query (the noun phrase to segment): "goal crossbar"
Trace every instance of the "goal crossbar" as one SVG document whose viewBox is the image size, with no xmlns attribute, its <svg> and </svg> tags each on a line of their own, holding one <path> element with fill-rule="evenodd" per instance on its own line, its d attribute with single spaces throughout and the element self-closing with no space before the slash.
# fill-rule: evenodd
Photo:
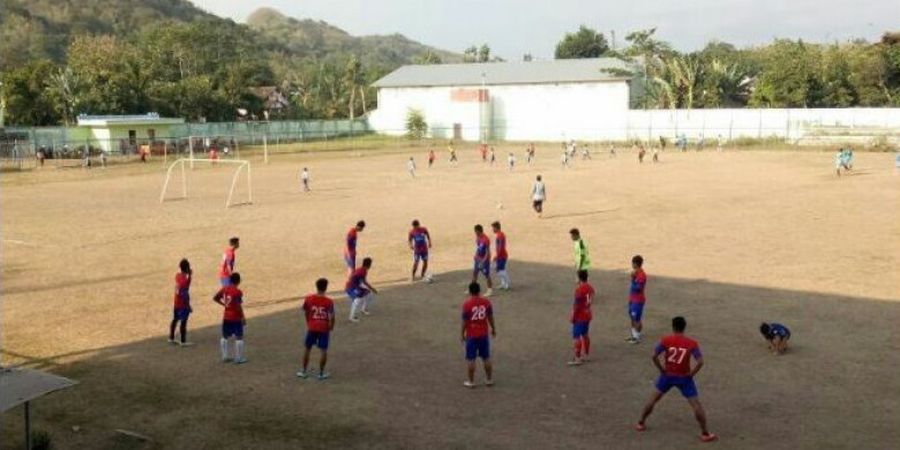
<svg viewBox="0 0 900 450">
<path fill-rule="evenodd" d="M 225 203 L 226 208 L 231 207 L 233 194 L 242 170 L 246 168 L 247 180 L 248 199 L 247 203 L 252 203 L 252 193 L 251 170 L 250 162 L 245 160 L 212 159 L 180 158 L 169 165 L 160 197 L 160 203 L 163 203 L 166 199 L 167 190 L 174 170 L 176 166 L 180 166 L 182 185 L 182 199 L 187 198 L 188 194 L 187 188 L 185 164 L 189 163 L 192 168 L 194 162 L 205 162 L 215 164 L 226 164 L 239 165 L 233 175 L 230 188 Z"/>
</svg>

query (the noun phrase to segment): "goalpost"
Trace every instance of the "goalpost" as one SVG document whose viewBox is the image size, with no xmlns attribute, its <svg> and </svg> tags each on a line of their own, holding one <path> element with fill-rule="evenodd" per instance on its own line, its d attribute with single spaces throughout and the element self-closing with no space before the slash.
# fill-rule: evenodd
<svg viewBox="0 0 900 450">
<path fill-rule="evenodd" d="M 230 188 L 225 203 L 225 207 L 227 208 L 233 205 L 232 200 L 237 183 L 242 170 L 246 169 L 247 189 L 248 193 L 247 204 L 252 203 L 252 194 L 251 169 L 250 162 L 245 160 L 181 158 L 172 163 L 167 170 L 166 176 L 160 197 L 160 203 L 163 203 L 166 199 L 167 190 L 174 170 L 176 166 L 180 166 L 182 190 L 182 196 L 177 198 L 183 199 L 188 197 L 185 165 L 189 164 L 192 169 L 195 162 L 203 162 L 215 164 L 230 164 L 238 166 L 233 175 Z"/>
</svg>

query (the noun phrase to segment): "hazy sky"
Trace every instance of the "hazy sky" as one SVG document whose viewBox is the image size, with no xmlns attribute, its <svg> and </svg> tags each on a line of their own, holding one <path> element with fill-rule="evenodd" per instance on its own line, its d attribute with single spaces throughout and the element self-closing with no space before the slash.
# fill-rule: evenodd
<svg viewBox="0 0 900 450">
<path fill-rule="evenodd" d="M 355 35 L 400 33 L 429 45 L 458 52 L 472 44 L 488 43 L 496 55 L 509 59 L 517 59 L 527 52 L 539 58 L 551 58 L 556 44 L 565 32 L 575 30 L 581 23 L 600 30 L 609 38 L 612 29 L 620 46 L 629 30 L 657 27 L 659 36 L 682 50 L 698 49 L 711 40 L 722 40 L 741 46 L 767 42 L 776 37 L 797 38 L 812 41 L 832 41 L 860 37 L 875 41 L 886 29 L 900 30 L 900 0 L 538 0 L 532 1 L 494 0 L 193 0 L 198 6 L 218 15 L 230 17 L 241 23 L 256 8 L 264 6 L 272 7 L 289 16 L 324 20 Z"/>
</svg>

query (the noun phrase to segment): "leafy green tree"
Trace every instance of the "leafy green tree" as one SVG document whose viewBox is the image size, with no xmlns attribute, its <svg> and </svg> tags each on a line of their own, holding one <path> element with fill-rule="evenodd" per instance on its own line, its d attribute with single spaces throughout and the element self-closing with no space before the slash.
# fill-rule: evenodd
<svg viewBox="0 0 900 450">
<path fill-rule="evenodd" d="M 597 58 L 608 53 L 610 49 L 607 41 L 603 34 L 584 25 L 581 25 L 576 33 L 566 33 L 562 40 L 557 45 L 555 51 L 555 59 L 561 59 Z"/>
<path fill-rule="evenodd" d="M 427 132 L 427 124 L 423 113 L 419 110 L 410 108 L 407 112 L 406 119 L 406 125 L 407 137 L 418 140 L 424 138 Z"/>
<path fill-rule="evenodd" d="M 465 49 L 463 55 L 463 62 L 470 63 L 478 62 L 479 58 L 478 49 L 477 47 L 473 45 Z"/>
<path fill-rule="evenodd" d="M 48 93 L 57 105 L 56 110 L 61 114 L 64 124 L 68 125 L 76 123 L 84 89 L 85 88 L 81 78 L 73 72 L 70 66 L 59 70 L 50 76 L 46 83 Z"/>
<path fill-rule="evenodd" d="M 413 59 L 415 64 L 427 65 L 442 64 L 443 62 L 441 57 L 437 54 L 433 52 L 429 51 Z"/>
<path fill-rule="evenodd" d="M 751 106 L 762 107 L 809 107 L 819 104 L 818 98 L 821 94 L 821 85 L 819 76 L 819 54 L 802 41 L 776 40 L 774 43 L 761 51 L 762 70 L 757 79 L 749 102 Z"/>
<path fill-rule="evenodd" d="M 3 73 L 0 79 L 2 86 L 0 102 L 5 105 L 4 122 L 11 125 L 53 125 L 59 122 L 60 116 L 56 107 L 46 88 L 48 81 L 56 69 L 51 61 L 45 59 L 33 61 L 23 66 Z"/>
<path fill-rule="evenodd" d="M 480 46 L 478 50 L 478 62 L 489 62 L 491 59 L 491 50 L 489 46 L 485 43 Z"/>
</svg>

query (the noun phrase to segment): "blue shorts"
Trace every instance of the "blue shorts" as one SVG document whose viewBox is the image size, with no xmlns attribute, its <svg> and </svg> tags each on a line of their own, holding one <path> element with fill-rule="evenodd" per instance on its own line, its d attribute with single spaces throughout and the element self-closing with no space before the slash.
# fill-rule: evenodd
<svg viewBox="0 0 900 450">
<path fill-rule="evenodd" d="M 344 257 L 345 263 L 349 268 L 354 269 L 356 268 L 356 257 L 355 255 L 351 255 L 345 254 Z"/>
<path fill-rule="evenodd" d="M 490 342 L 488 336 L 473 338 L 467 338 L 465 343 L 466 361 L 473 361 L 479 357 L 485 360 L 490 359 Z"/>
<path fill-rule="evenodd" d="M 496 271 L 498 272 L 507 270 L 506 269 L 507 262 L 508 260 L 506 259 L 498 259 L 495 261 Z"/>
<path fill-rule="evenodd" d="M 428 251 L 424 251 L 420 252 L 421 251 L 415 251 L 414 254 L 414 261 L 418 262 L 419 261 L 426 261 L 427 263 L 428 257 Z"/>
<path fill-rule="evenodd" d="M 574 339 L 578 339 L 578 338 L 587 336 L 589 332 L 589 328 L 590 322 L 576 322 L 572 324 L 572 335 Z"/>
<path fill-rule="evenodd" d="M 231 284 L 231 282 L 230 277 L 221 277 L 220 280 L 220 285 L 223 287 L 230 286 Z"/>
<path fill-rule="evenodd" d="M 226 339 L 233 336 L 237 339 L 243 339 L 243 329 L 244 327 L 242 321 L 223 321 L 222 326 L 222 337 Z"/>
<path fill-rule="evenodd" d="M 698 396 L 698 391 L 692 377 L 684 376 L 677 376 L 661 375 L 656 382 L 656 389 L 661 393 L 666 393 L 673 387 L 677 387 L 684 397 L 688 399 L 693 398 Z"/>
<path fill-rule="evenodd" d="M 173 309 L 173 320 L 184 321 L 188 320 L 190 314 L 191 314 L 192 310 L 188 307 L 189 308 L 177 308 Z"/>
<path fill-rule="evenodd" d="M 639 303 L 629 302 L 628 309 L 629 315 L 632 321 L 636 322 L 640 322 L 642 318 L 644 303 Z"/>
<path fill-rule="evenodd" d="M 350 299 L 362 298 L 369 295 L 370 291 L 362 287 L 355 288 L 350 288 L 345 291 Z"/>
<path fill-rule="evenodd" d="M 476 275 L 480 273 L 486 277 L 490 277 L 490 263 L 486 262 L 476 261 L 473 267 L 473 274 Z"/>
<path fill-rule="evenodd" d="M 323 350 L 327 350 L 329 343 L 329 332 L 322 332 L 308 331 L 306 335 L 305 342 L 305 347 L 308 349 L 312 348 L 314 345 Z"/>
</svg>

